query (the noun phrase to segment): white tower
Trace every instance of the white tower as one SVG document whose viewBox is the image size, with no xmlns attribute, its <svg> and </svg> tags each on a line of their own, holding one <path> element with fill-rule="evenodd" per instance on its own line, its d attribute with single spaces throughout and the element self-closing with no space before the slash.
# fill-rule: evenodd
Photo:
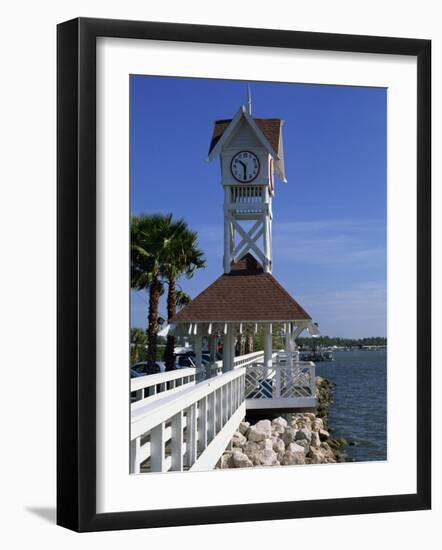
<svg viewBox="0 0 442 550">
<path fill-rule="evenodd" d="M 224 190 L 224 272 L 229 273 L 232 265 L 249 252 L 255 256 L 266 272 L 272 272 L 272 201 L 274 194 L 274 172 L 278 175 L 281 181 L 285 182 L 282 136 L 282 119 L 263 119 L 253 118 L 245 106 L 242 106 L 233 119 L 216 121 L 209 153 L 209 161 L 219 155 L 221 164 L 221 180 Z"/>
</svg>

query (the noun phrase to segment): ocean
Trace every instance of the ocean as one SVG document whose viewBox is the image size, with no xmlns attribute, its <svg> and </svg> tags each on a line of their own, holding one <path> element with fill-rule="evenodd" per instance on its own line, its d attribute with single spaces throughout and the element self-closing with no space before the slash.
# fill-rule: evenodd
<svg viewBox="0 0 442 550">
<path fill-rule="evenodd" d="M 367 351 L 357 350 L 344 352 L 334 352 L 334 362 L 316 362 L 316 374 L 328 379 L 336 384 L 334 391 L 334 402 L 330 405 L 328 423 L 333 438 L 345 438 L 350 444 L 343 449 L 345 453 L 347 461 L 359 462 L 364 461 L 381 461 L 387 459 L 387 350 Z"/>
</svg>

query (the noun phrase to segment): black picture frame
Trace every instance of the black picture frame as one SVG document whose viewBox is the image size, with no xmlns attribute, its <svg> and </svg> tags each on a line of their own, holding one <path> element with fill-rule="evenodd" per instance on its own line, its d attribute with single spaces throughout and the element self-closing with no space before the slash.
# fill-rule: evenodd
<svg viewBox="0 0 442 550">
<path fill-rule="evenodd" d="M 57 392 L 57 524 L 78 532 L 293 518 L 419 510 L 429 509 L 431 505 L 431 380 L 430 368 L 431 330 L 430 260 L 431 192 L 431 40 L 333 34 L 150 22 L 79 18 L 57 25 L 58 60 L 57 99 L 58 218 L 57 313 L 58 317 Z M 416 494 L 220 506 L 96 514 L 96 253 L 96 37 L 108 37 L 302 49 L 403 55 L 417 57 L 417 359 L 417 490 Z"/>
</svg>

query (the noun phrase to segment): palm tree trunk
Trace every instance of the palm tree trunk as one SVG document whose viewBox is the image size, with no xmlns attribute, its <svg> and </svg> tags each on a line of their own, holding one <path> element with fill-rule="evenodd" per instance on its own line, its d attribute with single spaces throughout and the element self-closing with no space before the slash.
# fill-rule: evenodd
<svg viewBox="0 0 442 550">
<path fill-rule="evenodd" d="M 147 333 L 148 339 L 148 347 L 147 360 L 148 366 L 153 366 L 156 360 L 157 346 L 157 335 L 159 326 L 158 323 L 158 314 L 160 294 L 160 289 L 157 275 L 153 275 L 149 288 L 149 302 L 148 325 L 148 329 Z"/>
<path fill-rule="evenodd" d="M 167 314 L 169 323 L 176 313 L 176 280 L 174 276 L 170 276 L 168 282 L 167 309 Z M 173 370 L 174 366 L 174 348 L 175 340 L 173 335 L 168 335 L 167 339 L 165 355 L 165 361 L 166 371 Z"/>
</svg>

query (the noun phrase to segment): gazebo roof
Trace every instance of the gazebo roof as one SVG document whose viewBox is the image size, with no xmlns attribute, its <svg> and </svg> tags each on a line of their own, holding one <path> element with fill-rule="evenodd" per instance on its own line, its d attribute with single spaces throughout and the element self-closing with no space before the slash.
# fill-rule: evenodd
<svg viewBox="0 0 442 550">
<path fill-rule="evenodd" d="M 230 273 L 222 275 L 181 310 L 176 315 L 170 322 L 174 323 L 217 322 L 227 322 L 292 321 L 311 320 L 310 316 L 290 295 L 271 274 L 265 272 L 260 264 L 251 254 L 247 254 L 235 264 L 232 265 Z"/>
</svg>

